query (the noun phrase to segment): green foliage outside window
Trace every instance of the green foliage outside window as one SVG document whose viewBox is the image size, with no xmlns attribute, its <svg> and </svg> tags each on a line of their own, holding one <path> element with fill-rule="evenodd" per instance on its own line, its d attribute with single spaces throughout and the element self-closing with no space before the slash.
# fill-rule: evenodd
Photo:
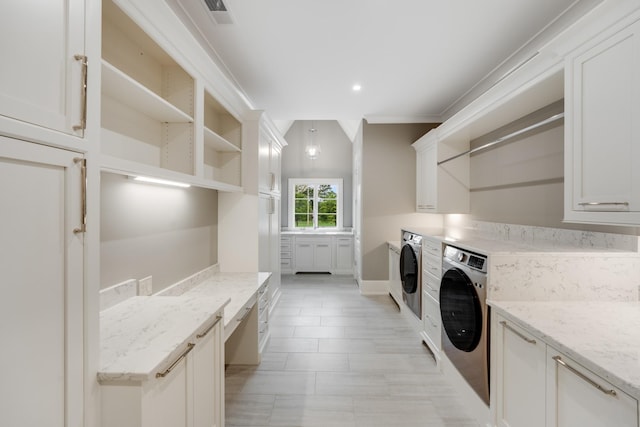
<svg viewBox="0 0 640 427">
<path fill-rule="evenodd" d="M 312 184 L 308 185 L 295 185 L 295 210 L 294 214 L 295 226 L 299 228 L 333 228 L 337 227 L 337 202 L 338 196 L 337 186 L 328 184 Z"/>
</svg>

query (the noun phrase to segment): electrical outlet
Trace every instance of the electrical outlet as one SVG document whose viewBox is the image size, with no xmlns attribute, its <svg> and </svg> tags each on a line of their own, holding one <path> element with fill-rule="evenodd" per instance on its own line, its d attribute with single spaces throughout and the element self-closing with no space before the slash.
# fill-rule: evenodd
<svg viewBox="0 0 640 427">
<path fill-rule="evenodd" d="M 148 276 L 138 281 L 138 295 L 141 296 L 148 296 L 152 294 L 152 276 Z"/>
</svg>

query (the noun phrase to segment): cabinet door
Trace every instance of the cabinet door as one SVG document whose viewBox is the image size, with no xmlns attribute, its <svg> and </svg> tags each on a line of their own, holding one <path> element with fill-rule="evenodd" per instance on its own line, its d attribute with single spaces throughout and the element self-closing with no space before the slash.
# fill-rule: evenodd
<svg viewBox="0 0 640 427">
<path fill-rule="evenodd" d="M 272 143 L 270 147 L 270 171 L 272 175 L 270 176 L 271 182 L 271 192 L 277 194 L 281 194 L 281 151 L 275 143 Z"/>
<path fill-rule="evenodd" d="M 75 153 L 0 137 L 0 218 L 0 264 L 2 296 L 0 300 L 0 341 L 5 349 L 0 352 L 0 364 L 3 368 L 0 386 L 0 426 L 45 426 L 58 427 L 83 425 L 83 359 L 84 355 L 83 334 L 83 235 L 72 232 L 81 222 L 81 180 L 80 165 L 74 163 Z"/>
<path fill-rule="evenodd" d="M 336 249 L 336 269 L 344 271 L 353 269 L 353 242 L 351 238 L 337 238 Z"/>
<path fill-rule="evenodd" d="M 189 424 L 189 408 L 187 402 L 189 391 L 187 358 L 183 358 L 164 378 L 157 378 L 149 382 L 145 387 L 141 413 L 142 417 L 141 427 L 187 427 Z"/>
<path fill-rule="evenodd" d="M 314 267 L 314 243 L 312 240 L 304 239 L 296 239 L 295 244 L 295 271 L 313 271 Z"/>
<path fill-rule="evenodd" d="M 314 266 L 316 271 L 332 271 L 332 252 L 331 243 L 329 239 L 323 239 L 315 243 Z"/>
<path fill-rule="evenodd" d="M 2 11 L 0 15 L 0 53 L 2 57 L 2 65 L 0 69 L 0 115 L 67 133 L 82 135 L 72 127 L 81 124 L 82 112 L 82 58 L 75 60 L 74 55 L 84 56 L 84 0 L 49 0 L 37 3 L 17 1 L 3 2 Z"/>
<path fill-rule="evenodd" d="M 190 356 L 193 364 L 193 427 L 209 427 L 220 425 L 221 406 L 219 402 L 223 401 L 223 397 L 220 393 L 220 384 L 223 371 L 220 366 L 221 355 L 216 352 L 222 352 L 220 345 L 219 347 L 220 325 L 223 323 L 219 323 L 205 335 L 198 340 Z"/>
<path fill-rule="evenodd" d="M 437 143 L 433 142 L 417 152 L 417 210 L 424 212 L 431 212 L 436 210 L 437 206 Z"/>
<path fill-rule="evenodd" d="M 572 427 L 576 426 L 585 427 L 638 427 L 638 402 L 623 392 L 562 354 L 548 346 L 547 363 L 547 427 Z"/>
<path fill-rule="evenodd" d="M 574 219 L 597 222 L 628 222 L 626 212 L 640 212 L 640 123 L 637 119 L 640 115 L 640 23 L 635 23 L 576 57 L 570 59 L 568 64 L 567 109 L 566 145 L 565 150 L 567 174 L 566 184 L 566 202 L 567 219 Z M 636 214 L 634 223 L 640 223 Z M 579 212 L 577 216 L 572 215 L 571 211 Z"/>
<path fill-rule="evenodd" d="M 496 360 L 496 396 L 497 426 L 502 427 L 535 427 L 544 426 L 545 420 L 545 400 L 546 344 L 512 323 L 497 315 L 494 324 L 494 341 L 496 345 L 491 348 Z"/>
<path fill-rule="evenodd" d="M 272 211 L 275 203 L 272 197 L 264 194 L 260 194 L 258 200 L 259 205 L 258 209 L 259 213 L 258 218 L 258 259 L 258 266 L 260 271 L 271 271 L 271 257 L 270 253 L 271 249 L 271 244 L 270 235 Z"/>
</svg>

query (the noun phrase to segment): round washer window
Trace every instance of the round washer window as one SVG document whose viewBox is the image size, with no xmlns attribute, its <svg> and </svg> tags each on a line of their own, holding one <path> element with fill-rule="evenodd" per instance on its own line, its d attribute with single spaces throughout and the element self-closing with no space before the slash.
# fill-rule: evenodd
<svg viewBox="0 0 640 427">
<path fill-rule="evenodd" d="M 482 311 L 478 296 L 473 284 L 466 274 L 457 267 L 446 271 L 441 280 L 440 297 L 440 306 L 443 328 L 448 338 L 455 347 L 466 352 L 474 351 L 480 341 L 482 330 Z"/>
<path fill-rule="evenodd" d="M 411 294 L 416 292 L 418 283 L 418 265 L 416 256 L 414 250 L 408 245 L 403 245 L 400 256 L 400 273 L 403 289 L 407 293 Z"/>
</svg>

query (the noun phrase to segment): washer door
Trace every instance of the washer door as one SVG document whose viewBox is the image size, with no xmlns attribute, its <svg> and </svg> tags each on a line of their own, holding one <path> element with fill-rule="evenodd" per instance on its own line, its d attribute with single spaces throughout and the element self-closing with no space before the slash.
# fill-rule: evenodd
<svg viewBox="0 0 640 427">
<path fill-rule="evenodd" d="M 482 330 L 482 308 L 475 287 L 467 275 L 460 268 L 451 268 L 442 276 L 440 291 L 440 308 L 443 328 L 450 341 L 457 349 L 467 352 L 473 351 L 480 341 Z"/>
<path fill-rule="evenodd" d="M 409 245 L 403 245 L 401 250 L 400 259 L 400 275 L 403 289 L 406 294 L 411 294 L 416 292 L 418 284 L 418 262 L 414 249 Z"/>
</svg>

